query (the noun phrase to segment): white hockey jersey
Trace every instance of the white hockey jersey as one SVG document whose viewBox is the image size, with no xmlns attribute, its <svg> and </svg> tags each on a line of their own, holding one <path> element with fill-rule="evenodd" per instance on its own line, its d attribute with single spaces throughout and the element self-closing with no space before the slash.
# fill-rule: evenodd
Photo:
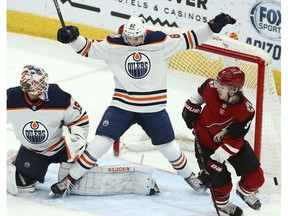
<svg viewBox="0 0 288 216">
<path fill-rule="evenodd" d="M 111 35 L 102 41 L 95 41 L 79 36 L 75 41 L 70 44 L 78 54 L 88 57 L 100 59 L 104 60 L 114 74 L 115 86 L 115 90 L 111 105 L 130 111 L 143 113 L 160 111 L 166 108 L 167 98 L 167 70 L 169 59 L 174 53 L 181 51 L 194 48 L 209 39 L 213 34 L 208 25 L 205 25 L 201 27 L 182 34 L 176 34 L 168 35 L 159 31 L 151 32 L 147 33 L 144 44 L 136 47 L 127 45 L 120 34 Z"/>
<path fill-rule="evenodd" d="M 58 85 L 54 84 L 50 84 L 48 93 L 49 97 L 49 101 L 39 100 L 36 104 L 31 103 L 26 93 L 22 91 L 21 87 L 8 88 L 7 93 L 7 122 L 12 124 L 16 138 L 18 139 L 23 146 L 30 150 L 43 155 L 50 156 L 55 154 L 65 147 L 65 142 L 63 136 L 63 125 L 68 126 L 76 125 L 83 128 L 87 136 L 89 131 L 89 120 L 86 112 L 75 100 L 71 95 L 60 89 Z"/>
</svg>

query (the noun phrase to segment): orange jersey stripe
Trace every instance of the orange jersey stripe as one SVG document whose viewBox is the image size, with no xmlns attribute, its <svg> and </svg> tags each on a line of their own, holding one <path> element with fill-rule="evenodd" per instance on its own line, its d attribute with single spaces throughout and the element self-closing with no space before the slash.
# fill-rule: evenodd
<svg viewBox="0 0 288 216">
<path fill-rule="evenodd" d="M 63 145 L 61 144 L 64 140 L 64 144 L 65 142 L 63 136 L 59 141 L 48 148 L 42 151 L 37 150 L 30 148 L 28 149 L 31 150 L 33 152 L 42 154 L 46 154 L 45 153 L 53 151 L 53 148 L 54 150 L 57 146 L 58 148 L 60 143 L 61 145 L 59 146 Z"/>
<path fill-rule="evenodd" d="M 113 97 L 114 96 L 115 97 L 119 97 L 134 101 L 148 101 L 155 100 L 166 99 L 167 97 L 167 95 L 156 96 L 150 97 L 141 98 L 131 97 L 131 96 L 118 93 L 114 93 Z"/>
<path fill-rule="evenodd" d="M 42 108 L 39 110 L 66 110 L 68 108 Z"/>
<path fill-rule="evenodd" d="M 94 166 L 95 164 L 91 162 L 86 159 L 84 154 L 79 158 L 88 165 L 90 166 Z"/>
<path fill-rule="evenodd" d="M 78 120 L 68 125 L 68 127 L 69 127 L 78 123 L 82 121 L 84 121 L 88 120 L 88 115 L 86 115 L 84 116 Z"/>
<path fill-rule="evenodd" d="M 71 159 L 71 155 L 69 150 L 68 151 L 67 149 L 70 149 L 68 147 L 68 145 L 66 141 L 64 139 L 65 146 L 66 146 L 66 150 L 68 159 L 68 160 Z"/>
<path fill-rule="evenodd" d="M 8 108 L 6 109 L 11 111 L 12 110 L 28 110 L 30 109 L 26 107 L 22 107 L 20 108 Z"/>
<path fill-rule="evenodd" d="M 64 140 L 63 136 L 59 141 L 44 151 L 43 152 L 43 153 L 52 151 L 54 149 L 59 146 L 59 144 Z"/>
<path fill-rule="evenodd" d="M 192 49 L 194 46 L 194 45 L 191 33 L 189 30 L 187 33 L 189 42 Z"/>
<path fill-rule="evenodd" d="M 29 99 L 29 98 L 26 92 L 22 92 L 24 93 L 24 98 L 28 104 L 32 106 L 33 104 Z M 39 99 L 35 105 L 38 106 L 40 106 L 44 101 L 40 99 Z"/>
<path fill-rule="evenodd" d="M 91 41 L 87 39 L 87 43 L 88 43 L 86 47 L 82 53 L 81 54 L 82 56 L 86 56 L 86 55 L 89 51 L 92 43 L 91 42 Z"/>
</svg>

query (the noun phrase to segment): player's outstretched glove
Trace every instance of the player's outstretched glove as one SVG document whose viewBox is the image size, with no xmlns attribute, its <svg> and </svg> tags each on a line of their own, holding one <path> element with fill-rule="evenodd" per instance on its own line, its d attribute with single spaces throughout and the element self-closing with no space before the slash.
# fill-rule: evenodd
<svg viewBox="0 0 288 216">
<path fill-rule="evenodd" d="M 219 163 L 218 162 L 211 159 L 209 159 L 205 168 L 201 170 L 198 177 L 202 182 L 202 183 L 208 187 L 211 186 L 211 175 L 214 175 L 220 173 L 223 169 L 223 165 Z"/>
<path fill-rule="evenodd" d="M 67 163 L 68 162 L 73 162 L 77 160 L 83 153 L 86 147 L 87 143 L 86 139 L 85 132 L 81 127 L 73 125 L 72 127 L 71 125 L 67 133 L 64 133 L 65 144 L 68 157 Z"/>
<path fill-rule="evenodd" d="M 215 33 L 219 33 L 222 29 L 222 28 L 228 24 L 235 24 L 236 22 L 236 20 L 229 15 L 227 14 L 222 13 L 218 15 L 213 19 L 211 19 L 208 23 L 209 26 L 211 30 Z"/>
<path fill-rule="evenodd" d="M 192 103 L 189 99 L 185 102 L 185 105 L 182 112 L 182 118 L 183 118 L 185 122 L 187 127 L 190 129 L 194 128 L 194 124 L 199 116 L 201 112 L 201 108 L 202 109 L 200 105 Z"/>
<path fill-rule="evenodd" d="M 61 27 L 63 28 L 58 29 L 57 36 L 57 40 L 62 43 L 66 44 L 74 41 L 79 35 L 79 31 L 77 27 L 75 26 L 66 26 L 66 28 Z"/>
</svg>

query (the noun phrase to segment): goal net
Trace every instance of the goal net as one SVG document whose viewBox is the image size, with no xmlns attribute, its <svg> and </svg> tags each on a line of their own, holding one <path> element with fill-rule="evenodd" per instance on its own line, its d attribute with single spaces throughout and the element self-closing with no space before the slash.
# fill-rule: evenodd
<svg viewBox="0 0 288 216">
<path fill-rule="evenodd" d="M 181 116 L 182 110 L 185 102 L 196 89 L 200 85 L 208 78 L 215 78 L 219 71 L 228 66 L 238 66 L 241 70 L 245 72 L 246 77 L 244 89 L 245 96 L 251 101 L 254 106 L 256 113 L 249 132 L 245 137 L 253 148 L 260 161 L 265 174 L 266 180 L 262 190 L 269 193 L 274 192 L 280 193 L 281 177 L 281 152 L 280 129 L 280 102 L 277 94 L 272 70 L 271 66 L 272 60 L 269 54 L 261 49 L 230 38 L 217 35 L 215 35 L 209 40 L 196 49 L 183 51 L 172 56 L 169 62 L 168 87 L 168 99 L 167 110 L 173 125 L 177 141 L 183 150 L 194 151 L 194 137 L 191 132 L 187 127 Z M 137 125 L 133 125 L 120 139 L 120 154 L 122 149 L 127 149 L 130 151 L 143 151 L 155 149 L 150 140 L 141 127 Z M 116 144 L 114 150 L 117 155 L 119 152 Z"/>
</svg>

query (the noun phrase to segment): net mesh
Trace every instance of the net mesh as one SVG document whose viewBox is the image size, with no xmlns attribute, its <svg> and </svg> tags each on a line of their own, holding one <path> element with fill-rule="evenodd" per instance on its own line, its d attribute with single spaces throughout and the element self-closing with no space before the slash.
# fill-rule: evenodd
<svg viewBox="0 0 288 216">
<path fill-rule="evenodd" d="M 187 128 L 184 121 L 182 120 L 181 113 L 185 102 L 196 89 L 200 85 L 208 78 L 215 78 L 217 73 L 225 67 L 230 66 L 238 66 L 241 70 L 245 72 L 246 78 L 244 88 L 244 94 L 252 103 L 256 110 L 256 116 L 260 108 L 263 107 L 263 113 L 260 117 L 262 120 L 262 128 L 258 133 L 261 140 L 260 153 L 261 163 L 267 180 L 261 190 L 268 193 L 275 192 L 280 193 L 281 181 L 280 183 L 281 175 L 280 171 L 281 166 L 280 115 L 280 102 L 277 94 L 273 75 L 271 65 L 272 60 L 268 53 L 256 47 L 234 40 L 230 38 L 216 35 L 204 44 L 206 44 L 228 50 L 236 55 L 243 56 L 253 55 L 262 59 L 265 61 L 263 100 L 263 104 L 257 104 L 257 88 L 259 84 L 258 70 L 259 66 L 255 63 L 243 60 L 234 56 L 225 56 L 207 51 L 203 51 L 196 49 L 183 51 L 172 56 L 169 62 L 168 85 L 168 99 L 167 110 L 173 125 L 177 141 L 183 149 L 193 151 L 194 147 L 194 137 L 191 132 Z M 133 125 L 121 138 L 121 142 L 124 147 L 132 151 L 142 151 L 154 149 L 149 138 L 139 125 Z M 245 137 L 253 148 L 256 133 L 255 124 L 255 117 L 249 132 Z M 274 185 L 277 178 L 278 186 Z"/>
</svg>

